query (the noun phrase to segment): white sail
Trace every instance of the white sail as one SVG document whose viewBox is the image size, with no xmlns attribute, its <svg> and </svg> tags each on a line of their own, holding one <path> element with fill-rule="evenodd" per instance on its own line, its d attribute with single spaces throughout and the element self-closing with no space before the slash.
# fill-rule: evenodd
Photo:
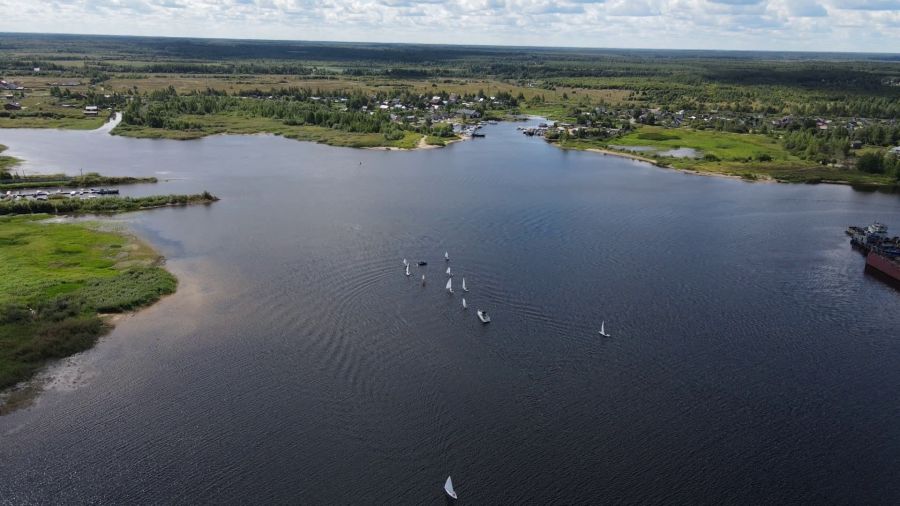
<svg viewBox="0 0 900 506">
<path fill-rule="evenodd" d="M 406 258 L 403 259 L 403 264 L 406 266 L 410 265 L 409 264 Z"/>
<path fill-rule="evenodd" d="M 449 253 L 445 251 L 444 257 L 446 261 L 449 261 L 450 257 L 449 259 Z"/>
<path fill-rule="evenodd" d="M 406 270 L 405 272 L 406 276 L 410 276 L 410 274 L 409 265 L 406 266 Z"/>
<path fill-rule="evenodd" d="M 453 487 L 452 481 L 450 476 L 449 475 L 445 483 L 444 488 L 445 492 L 453 499 L 457 499 L 457 495 Z"/>
<path fill-rule="evenodd" d="M 464 309 L 467 309 L 467 305 L 466 300 L 463 296 L 462 301 L 462 305 Z"/>
<path fill-rule="evenodd" d="M 452 293 L 452 277 L 450 280 L 449 278 L 445 288 L 451 293 Z"/>
<path fill-rule="evenodd" d="M 451 269 L 449 266 L 446 271 L 447 276 L 448 275 L 451 275 Z"/>
<path fill-rule="evenodd" d="M 609 337 L 609 333 L 608 335 L 605 331 L 605 321 L 602 321 L 601 324 L 600 335 L 604 336 L 605 337 Z"/>
<path fill-rule="evenodd" d="M 466 292 L 469 290 L 466 288 L 466 284 L 464 276 L 462 279 L 462 289 L 465 293 Z"/>
<path fill-rule="evenodd" d="M 424 285 L 426 280 L 425 278 L 425 274 L 423 274 L 421 280 L 423 285 Z"/>
</svg>

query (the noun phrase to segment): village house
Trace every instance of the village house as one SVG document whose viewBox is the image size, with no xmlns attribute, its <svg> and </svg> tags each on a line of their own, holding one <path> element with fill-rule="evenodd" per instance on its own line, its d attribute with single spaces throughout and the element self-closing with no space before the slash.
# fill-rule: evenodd
<svg viewBox="0 0 900 506">
<path fill-rule="evenodd" d="M 4 104 L 4 109 L 7 110 L 20 110 L 23 108 L 22 107 L 19 103 L 15 102 L 9 102 Z"/>
<path fill-rule="evenodd" d="M 84 115 L 87 116 L 98 116 L 99 114 L 99 110 L 98 106 L 93 105 L 89 105 L 84 108 Z"/>
</svg>

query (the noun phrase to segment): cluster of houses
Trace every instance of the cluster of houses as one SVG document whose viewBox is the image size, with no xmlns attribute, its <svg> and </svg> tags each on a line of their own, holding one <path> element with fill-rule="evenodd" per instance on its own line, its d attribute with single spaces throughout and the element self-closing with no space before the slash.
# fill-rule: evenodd
<svg viewBox="0 0 900 506">
<path fill-rule="evenodd" d="M 4 110 L 9 111 L 15 111 L 22 109 L 21 103 L 14 101 L 15 95 L 11 92 L 18 91 L 22 92 L 25 88 L 17 83 L 0 79 L 0 91 L 4 91 L 4 97 L 5 101 L 4 106 Z"/>
</svg>

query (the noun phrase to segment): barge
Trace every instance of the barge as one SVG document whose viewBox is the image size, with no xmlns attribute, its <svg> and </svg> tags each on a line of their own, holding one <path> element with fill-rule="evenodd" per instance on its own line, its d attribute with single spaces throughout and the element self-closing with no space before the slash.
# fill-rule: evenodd
<svg viewBox="0 0 900 506">
<path fill-rule="evenodd" d="M 888 237 L 887 232 L 887 227 L 883 224 L 876 222 L 866 228 L 852 226 L 847 229 L 847 233 L 851 238 L 851 245 L 866 255 L 866 269 L 876 272 L 895 282 L 900 284 L 900 237 Z"/>
</svg>

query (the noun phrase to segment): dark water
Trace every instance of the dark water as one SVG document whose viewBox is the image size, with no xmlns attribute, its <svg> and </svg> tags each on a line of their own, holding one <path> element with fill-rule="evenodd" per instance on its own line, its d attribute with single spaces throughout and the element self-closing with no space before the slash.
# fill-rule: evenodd
<svg viewBox="0 0 900 506">
<path fill-rule="evenodd" d="M 0 418 L 0 497 L 9 502 L 158 503 L 441 504 L 441 483 L 451 473 L 463 504 L 733 503 L 898 504 L 900 496 L 900 292 L 863 273 L 863 257 L 849 249 L 844 227 L 879 219 L 900 230 L 899 197 L 856 192 L 847 187 L 760 184 L 686 175 L 608 156 L 561 151 L 500 125 L 486 128 L 487 138 L 433 151 L 394 153 L 333 148 L 267 136 L 217 137 L 190 142 L 121 139 L 91 132 L 2 131 L 0 141 L 29 162 L 25 169 L 92 169 L 111 174 L 159 174 L 178 180 L 131 189 L 132 193 L 213 191 L 224 199 L 209 208 L 167 209 L 116 217 L 162 250 L 181 282 L 179 293 L 123 321 L 97 347 L 51 369 L 47 388 L 32 407 Z M 467 279 L 469 310 L 443 291 L 443 251 L 447 249 L 456 275 Z M 427 287 L 403 275 L 403 258 L 429 260 Z M 494 322 L 484 327 L 474 319 L 476 307 L 489 309 Z M 598 338 L 601 319 L 614 337 Z"/>
</svg>

